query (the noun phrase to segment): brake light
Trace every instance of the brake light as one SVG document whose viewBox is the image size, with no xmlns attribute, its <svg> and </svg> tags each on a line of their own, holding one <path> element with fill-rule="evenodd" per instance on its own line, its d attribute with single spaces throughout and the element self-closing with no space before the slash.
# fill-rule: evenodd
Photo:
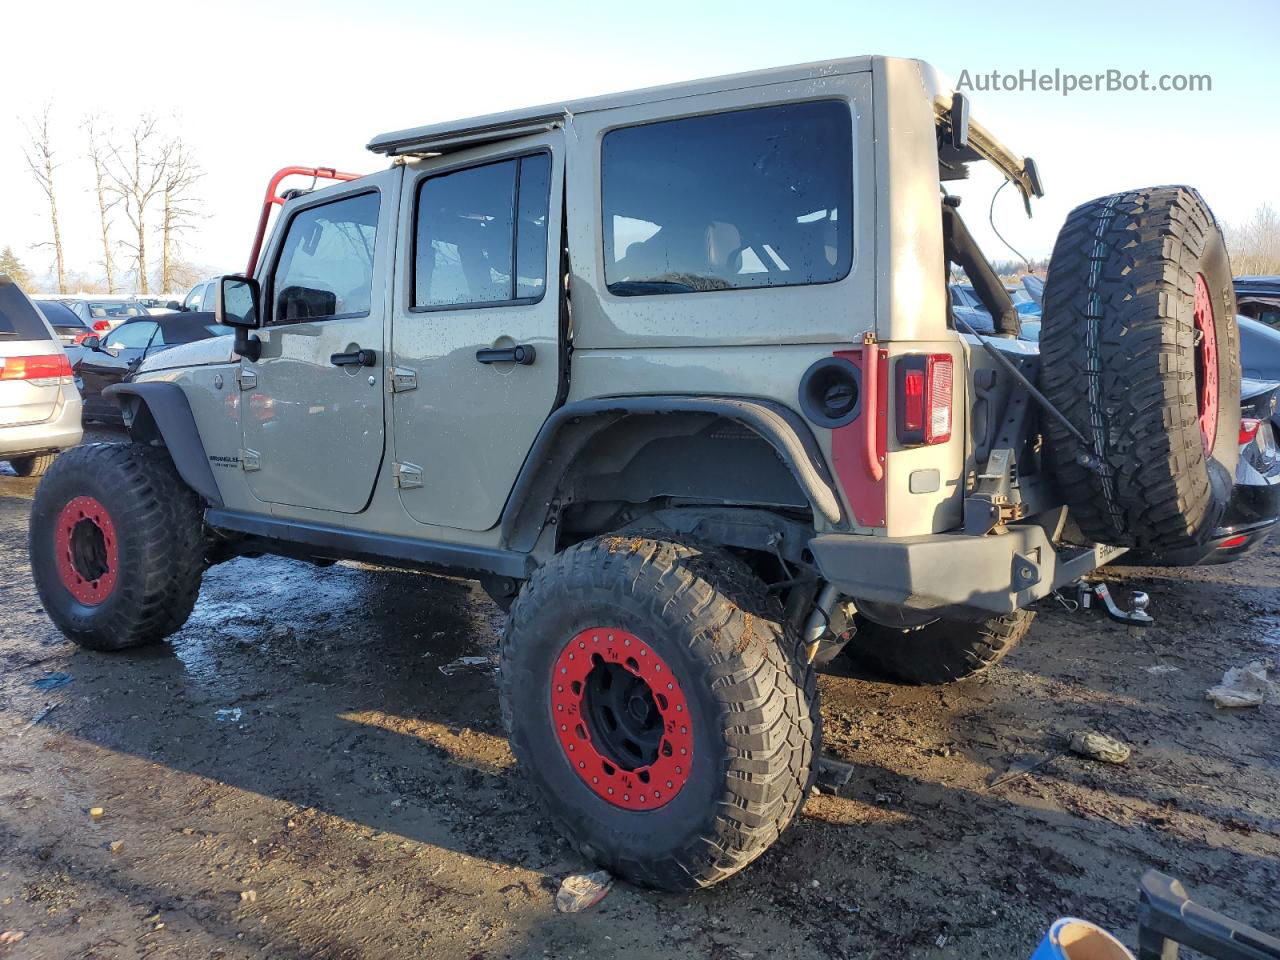
<svg viewBox="0 0 1280 960">
<path fill-rule="evenodd" d="M 1238 443 L 1243 446 L 1253 441 L 1256 437 L 1261 424 L 1261 420 L 1257 418 L 1242 418 L 1240 425 Z"/>
<path fill-rule="evenodd" d="M 943 443 L 949 440 L 952 432 L 953 358 L 947 354 L 910 355 L 899 358 L 897 362 L 897 378 L 898 440 L 905 446 L 929 445 Z"/>
<path fill-rule="evenodd" d="M 92 327 L 95 332 L 104 332 L 110 329 L 110 324 L 108 320 L 102 319 L 94 321 Z"/>
<path fill-rule="evenodd" d="M 22 380 L 41 386 L 72 383 L 72 372 L 69 361 L 65 354 L 60 352 L 59 354 L 4 358 L 0 367 L 0 381 L 11 381 Z"/>
</svg>

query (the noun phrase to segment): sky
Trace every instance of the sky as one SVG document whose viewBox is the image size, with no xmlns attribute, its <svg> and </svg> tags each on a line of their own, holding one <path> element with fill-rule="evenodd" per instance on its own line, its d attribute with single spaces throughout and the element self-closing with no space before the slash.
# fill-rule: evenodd
<svg viewBox="0 0 1280 960">
<path fill-rule="evenodd" d="M 922 58 L 950 77 L 1028 70 L 1094 73 L 1208 74 L 1213 88 L 1205 92 L 972 91 L 973 115 L 1016 152 L 1036 157 L 1047 190 L 1029 221 L 1013 188 L 999 195 L 993 215 L 1001 234 L 1029 257 L 1047 256 L 1066 213 L 1080 202 L 1118 190 L 1167 183 L 1196 185 L 1222 221 L 1243 222 L 1264 201 L 1280 208 L 1275 159 L 1280 153 L 1274 42 L 1280 30 L 1280 3 L 1275 0 L 1119 2 L 970 5 L 935 2 L 648 0 L 640 4 L 488 1 L 456 4 L 402 0 L 184 3 L 171 0 L 48 0 L 9 6 L 0 47 L 0 247 L 9 245 L 37 276 L 51 269 L 46 206 L 22 159 L 23 123 L 49 102 L 61 161 L 57 185 L 68 269 L 100 274 L 97 212 L 80 124 L 90 114 L 125 130 L 143 113 L 152 113 L 188 143 L 207 174 L 200 186 L 202 217 L 186 241 L 183 258 L 217 273 L 243 270 L 267 179 L 278 167 L 303 163 L 371 173 L 385 163 L 363 147 L 374 134 L 392 129 L 687 79 L 869 53 Z M 998 176 L 977 171 L 960 189 L 967 221 L 989 258 L 1013 258 L 985 224 Z M 125 237 L 124 217 L 116 216 L 115 237 Z"/>
</svg>

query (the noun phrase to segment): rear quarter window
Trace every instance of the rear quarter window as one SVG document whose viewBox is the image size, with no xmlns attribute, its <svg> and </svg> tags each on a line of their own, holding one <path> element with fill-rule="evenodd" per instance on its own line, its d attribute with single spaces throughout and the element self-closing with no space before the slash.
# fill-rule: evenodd
<svg viewBox="0 0 1280 960">
<path fill-rule="evenodd" d="M 11 340 L 47 340 L 52 338 L 49 329 L 33 304 L 18 287 L 6 278 L 0 278 L 0 338 Z"/>
</svg>

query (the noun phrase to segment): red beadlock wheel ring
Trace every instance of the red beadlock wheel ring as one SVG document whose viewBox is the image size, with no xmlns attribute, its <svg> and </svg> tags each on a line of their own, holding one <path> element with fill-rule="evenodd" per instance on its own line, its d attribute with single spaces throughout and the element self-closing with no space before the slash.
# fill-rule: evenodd
<svg viewBox="0 0 1280 960">
<path fill-rule="evenodd" d="M 118 544 L 114 525 L 107 510 L 95 497 L 81 496 L 70 500 L 59 513 L 55 529 L 55 552 L 58 572 L 64 585 L 77 601 L 88 606 L 98 606 L 110 596 L 116 583 L 118 568 Z"/>
<path fill-rule="evenodd" d="M 1204 450 L 1207 456 L 1212 452 L 1216 440 L 1219 396 L 1218 356 L 1212 297 L 1203 274 L 1197 274 L 1195 286 L 1194 321 L 1198 337 L 1196 354 L 1200 374 L 1197 401 L 1198 417 Z"/>
<path fill-rule="evenodd" d="M 687 700 L 672 669 L 650 646 L 628 631 L 610 627 L 586 628 L 569 640 L 554 663 L 550 699 L 553 726 L 568 762 L 586 786 L 610 804 L 632 811 L 656 810 L 671 801 L 687 783 L 693 759 L 693 735 Z M 626 770 L 616 755 L 605 756 L 602 731 L 593 731 L 588 696 L 593 669 L 606 670 L 613 665 L 643 682 L 661 719 L 661 733 L 655 756 L 647 763 Z"/>
</svg>

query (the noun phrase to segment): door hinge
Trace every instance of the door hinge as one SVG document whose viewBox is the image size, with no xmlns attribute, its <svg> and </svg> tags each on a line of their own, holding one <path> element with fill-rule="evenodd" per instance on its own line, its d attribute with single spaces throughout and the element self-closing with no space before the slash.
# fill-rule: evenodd
<svg viewBox="0 0 1280 960">
<path fill-rule="evenodd" d="M 415 370 L 404 368 L 393 367 L 388 369 L 387 376 L 387 388 L 389 393 L 400 393 L 415 390 L 417 386 L 417 375 Z"/>
<path fill-rule="evenodd" d="M 239 452 L 239 457 L 242 468 L 245 472 L 250 472 L 260 470 L 260 454 L 256 451 L 243 448 Z"/>
<path fill-rule="evenodd" d="M 253 389 L 257 384 L 257 372 L 241 367 L 236 374 L 237 383 L 242 391 Z"/>
<path fill-rule="evenodd" d="M 418 488 L 422 487 L 422 470 L 420 466 L 408 463 L 394 462 L 393 467 L 393 480 L 396 486 L 402 489 Z"/>
</svg>

